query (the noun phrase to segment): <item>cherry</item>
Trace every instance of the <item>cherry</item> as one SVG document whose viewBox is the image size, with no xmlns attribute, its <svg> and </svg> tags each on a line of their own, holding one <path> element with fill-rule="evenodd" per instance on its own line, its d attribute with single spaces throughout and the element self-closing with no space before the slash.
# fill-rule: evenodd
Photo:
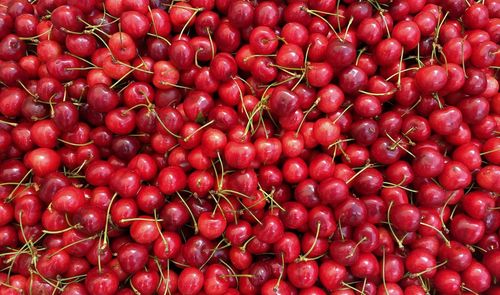
<svg viewBox="0 0 500 295">
<path fill-rule="evenodd" d="M 485 226 L 483 221 L 472 218 L 463 214 L 457 214 L 452 220 L 450 228 L 450 232 L 457 241 L 467 244 L 475 244 L 481 239 L 484 234 L 485 230 Z M 456 233 L 461 232 L 460 236 Z"/>
<path fill-rule="evenodd" d="M 465 94 L 470 95 L 479 95 L 483 93 L 486 89 L 487 85 L 487 82 L 485 74 L 481 71 L 477 69 L 473 68 L 468 68 L 465 73 L 467 78 L 465 80 L 462 90 Z"/>
<path fill-rule="evenodd" d="M 147 248 L 140 244 L 132 243 L 128 243 L 119 248 L 117 257 L 121 267 L 125 272 L 129 273 L 133 273 L 138 270 L 142 269 L 147 262 L 148 257 L 147 253 Z"/>
<path fill-rule="evenodd" d="M 327 260 L 322 262 L 319 268 L 319 279 L 323 286 L 329 290 L 334 290 L 341 286 L 341 284 L 347 277 L 347 271 L 345 267 L 331 260 Z"/>
<path fill-rule="evenodd" d="M 479 45 L 478 49 L 472 53 L 471 58 L 471 62 L 474 66 L 479 67 L 487 67 L 495 63 L 495 53 L 498 49 L 498 45 L 491 41 L 489 41 Z"/>
<path fill-rule="evenodd" d="M 443 269 L 437 271 L 435 277 L 434 276 L 436 290 L 440 292 L 444 292 L 448 293 L 457 294 L 460 292 L 461 286 L 462 281 L 460 277 L 460 274 L 452 270 Z"/>
<path fill-rule="evenodd" d="M 52 172 L 56 171 L 58 169 L 61 162 L 61 159 L 58 153 L 50 149 L 46 148 L 39 148 L 34 150 L 33 150 L 26 155 L 25 160 L 26 166 L 32 169 L 35 175 L 42 177 L 47 175 Z"/>
<path fill-rule="evenodd" d="M 498 268 L 497 268 L 499 261 L 499 253 L 498 249 L 494 250 L 491 250 L 486 253 L 485 254 L 483 258 L 482 264 L 486 267 L 493 277 L 498 277 Z"/>
<path fill-rule="evenodd" d="M 178 288 L 181 294 L 197 294 L 203 287 L 204 281 L 204 277 L 203 273 L 199 270 L 195 268 L 190 267 L 183 270 L 180 274 L 178 280 Z"/>
<path fill-rule="evenodd" d="M 84 233 L 90 234 L 94 234 L 104 229 L 106 221 L 105 214 L 104 210 L 87 205 L 88 206 L 81 207 L 73 217 L 74 221 L 75 222 L 80 224 L 82 228 L 81 228 Z"/>
<path fill-rule="evenodd" d="M 449 106 L 451 107 L 446 107 L 442 109 L 436 110 L 431 113 L 429 119 L 429 123 L 432 129 L 438 133 L 443 135 L 447 135 L 453 133 L 457 131 L 463 118 L 461 113 L 459 109 Z"/>
<path fill-rule="evenodd" d="M 187 263 L 192 266 L 198 267 L 204 264 L 209 258 L 212 253 L 214 246 L 211 241 L 201 236 L 194 236 L 187 240 L 184 244 L 182 248 L 182 253 L 185 258 Z M 197 255 L 193 255 L 194 252 Z M 192 254 L 189 256 L 190 252 Z"/>
<path fill-rule="evenodd" d="M 290 158 L 286 160 L 283 164 L 283 168 L 282 168 L 284 172 L 283 177 L 286 182 L 296 184 L 306 179 L 308 175 L 308 169 L 307 165 L 303 159 L 297 157 L 295 158 Z"/>
<path fill-rule="evenodd" d="M 382 186 L 383 178 L 382 174 L 377 170 L 373 168 L 368 168 L 363 171 L 354 178 L 353 184 L 353 188 L 359 193 L 363 195 L 368 195 L 376 193 Z"/>
<path fill-rule="evenodd" d="M 412 21 L 406 21 L 404 20 L 397 23 L 393 28 L 392 33 L 392 37 L 399 41 L 403 47 L 405 51 L 411 50 L 417 47 L 418 43 L 420 40 L 420 30 L 416 22 Z"/>
<path fill-rule="evenodd" d="M 222 214 L 218 213 L 213 214 L 209 212 L 204 212 L 199 216 L 198 221 L 198 227 L 201 235 L 207 238 L 212 240 L 222 235 L 222 234 L 226 228 L 227 223 Z"/>
<path fill-rule="evenodd" d="M 344 202 L 340 203 L 338 207 L 336 207 L 334 212 L 335 214 L 335 219 L 340 221 L 342 225 L 351 226 L 356 226 L 362 224 L 366 220 L 367 210 L 365 204 L 360 200 L 352 197 L 348 197 Z"/>
<path fill-rule="evenodd" d="M 490 208 L 493 208 L 495 205 L 494 199 L 492 199 L 488 193 L 478 192 L 472 192 L 468 194 L 465 194 L 462 200 L 465 212 L 470 216 L 477 219 L 484 219 L 489 212 Z"/>
<path fill-rule="evenodd" d="M 474 292 L 478 292 L 479 293 L 484 292 L 489 289 L 491 282 L 491 275 L 485 266 L 479 262 L 473 261 L 469 267 L 465 269 L 462 273 L 462 280 L 465 286 L 469 289 Z"/>
<path fill-rule="evenodd" d="M 462 189 L 468 186 L 471 182 L 471 174 L 467 167 L 463 163 L 455 161 L 450 161 L 444 165 L 443 172 L 439 176 L 439 181 L 445 189 L 450 190 Z"/>
<path fill-rule="evenodd" d="M 298 288 L 307 288 L 312 287 L 317 280 L 319 273 L 319 269 L 318 265 L 316 261 L 312 260 L 313 261 L 302 261 L 290 263 L 287 268 L 287 276 L 290 281 L 292 285 Z"/>
<path fill-rule="evenodd" d="M 373 254 L 369 253 L 360 253 L 358 258 L 355 263 L 351 266 L 351 270 L 352 274 L 356 277 L 373 277 L 377 276 L 380 270 L 379 265 L 376 258 Z"/>
<path fill-rule="evenodd" d="M 413 161 L 412 166 L 413 170 L 418 176 L 425 177 L 435 177 L 439 175 L 443 171 L 444 167 L 444 159 L 442 155 L 437 151 L 431 148 L 421 148 Z"/>
<path fill-rule="evenodd" d="M 99 268 L 95 267 L 87 273 L 87 278 L 86 276 L 85 284 L 87 291 L 92 293 L 109 294 L 114 294 L 118 289 L 119 285 L 119 281 L 117 276 L 111 269 L 103 268 L 100 271 Z"/>
<path fill-rule="evenodd" d="M 410 204 L 397 204 L 393 206 L 390 212 L 390 221 L 396 228 L 406 232 L 412 232 L 418 229 L 420 222 L 421 215 L 418 208 Z"/>
<path fill-rule="evenodd" d="M 16 201 L 14 205 L 14 214 L 15 220 L 27 226 L 32 226 L 39 222 L 41 218 L 42 214 L 42 205 L 39 199 L 32 195 L 27 195 L 20 197 L 16 198 Z"/>
<path fill-rule="evenodd" d="M 63 187 L 57 191 L 52 200 L 52 204 L 55 209 L 61 212 L 66 213 L 71 213 L 69 214 L 76 213 L 85 203 L 85 198 L 82 190 L 78 189 L 74 187 Z"/>
<path fill-rule="evenodd" d="M 131 284 L 135 289 L 143 294 L 154 294 L 156 291 L 160 281 L 160 275 L 155 271 L 148 271 L 144 270 L 138 272 L 132 276 L 131 280 Z"/>
<path fill-rule="evenodd" d="M 436 92 L 442 89 L 446 85 L 447 81 L 447 76 L 446 71 L 443 67 L 435 65 L 430 65 L 432 66 L 427 66 L 419 69 L 415 75 L 415 79 L 418 89 L 424 93 L 431 93 Z"/>
<path fill-rule="evenodd" d="M 406 269 L 412 274 L 421 275 L 427 278 L 432 278 L 436 273 L 436 260 L 434 256 L 427 250 L 420 248 L 414 250 L 409 253 L 406 259 L 405 264 Z"/>
<path fill-rule="evenodd" d="M 226 52 L 233 52 L 237 49 L 240 44 L 241 38 L 241 34 L 237 27 L 227 20 L 226 22 L 221 22 L 221 23 L 215 32 L 215 42 L 217 46 L 221 51 Z M 242 2 L 244 1 L 239 1 Z"/>
</svg>

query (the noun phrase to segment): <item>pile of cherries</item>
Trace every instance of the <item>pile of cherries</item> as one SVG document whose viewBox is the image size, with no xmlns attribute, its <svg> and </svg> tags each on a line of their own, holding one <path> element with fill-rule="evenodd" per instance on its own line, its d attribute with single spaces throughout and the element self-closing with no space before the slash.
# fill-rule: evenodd
<svg viewBox="0 0 500 295">
<path fill-rule="evenodd" d="M 6 0 L 0 3 L 0 295 L 29 294 L 43 295 L 256 294 L 341 295 L 500 294 L 500 100 L 498 74 L 500 67 L 500 2 L 496 0 L 272 0 Z"/>
</svg>

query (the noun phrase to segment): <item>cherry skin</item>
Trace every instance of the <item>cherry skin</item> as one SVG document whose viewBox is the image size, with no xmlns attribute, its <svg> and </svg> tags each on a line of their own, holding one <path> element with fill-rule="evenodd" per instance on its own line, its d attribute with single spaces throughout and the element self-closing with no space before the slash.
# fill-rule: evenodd
<svg viewBox="0 0 500 295">
<path fill-rule="evenodd" d="M 60 156 L 54 151 L 50 149 L 44 148 L 38 148 L 28 153 L 25 158 L 25 162 L 27 167 L 33 169 L 34 174 L 42 177 L 52 172 L 56 171 L 59 167 L 61 160 Z"/>
<path fill-rule="evenodd" d="M 369 277 L 373 277 L 377 276 L 380 270 L 379 267 L 376 257 L 373 254 L 369 253 L 360 253 L 358 260 L 351 266 L 351 271 L 354 276 L 359 277 L 365 276 Z"/>
<path fill-rule="evenodd" d="M 427 93 L 431 93 L 436 92 L 443 88 L 446 84 L 447 80 L 447 76 L 446 71 L 443 67 L 435 65 L 431 66 L 427 66 L 419 69 L 416 74 L 415 79 L 417 86 L 422 92 Z"/>
<path fill-rule="evenodd" d="M 110 269 L 105 268 L 100 270 L 96 267 L 90 271 L 87 275 L 85 282 L 86 287 L 88 291 L 92 293 L 106 294 L 114 294 L 118 289 L 119 285 L 119 281 L 117 275 Z"/>
<path fill-rule="evenodd" d="M 467 167 L 460 162 L 456 161 L 450 161 L 444 165 L 443 172 L 439 175 L 438 179 L 445 189 L 451 190 L 462 189 L 468 186 L 471 182 L 471 174 Z"/>
<path fill-rule="evenodd" d="M 267 215 L 262 221 L 262 223 L 255 227 L 253 233 L 260 241 L 271 244 L 277 241 L 283 237 L 284 232 L 284 228 L 283 224 L 279 218 L 271 215 Z"/>
<path fill-rule="evenodd" d="M 142 245 L 134 243 L 129 243 L 124 245 L 119 249 L 118 254 L 118 258 L 121 267 L 125 272 L 129 273 L 133 273 L 140 269 L 144 267 L 147 262 L 148 256 L 148 252 L 146 247 Z"/>
<path fill-rule="evenodd" d="M 197 294 L 203 288 L 204 278 L 203 274 L 200 270 L 190 267 L 192 268 L 187 268 L 182 271 L 179 276 L 178 281 L 178 287 L 179 291 L 183 294 Z"/>
<path fill-rule="evenodd" d="M 318 278 L 319 268 L 317 262 L 312 260 L 313 261 L 306 261 L 294 262 L 288 265 L 287 270 L 287 276 L 290 281 L 292 285 L 298 288 L 305 288 L 312 287 Z"/>
<path fill-rule="evenodd" d="M 439 175 L 443 171 L 444 167 L 444 157 L 437 151 L 431 148 L 424 148 L 418 151 L 420 152 L 416 156 L 416 157 L 413 161 L 412 166 L 413 170 L 418 176 L 425 177 L 435 177 Z"/>
<path fill-rule="evenodd" d="M 485 266 L 479 262 L 473 261 L 469 267 L 463 271 L 462 276 L 462 280 L 466 287 L 470 289 L 475 292 L 485 292 L 490 287 L 491 281 L 491 275 Z"/>
<path fill-rule="evenodd" d="M 349 42 L 343 42 L 337 39 L 332 39 L 328 44 L 326 51 L 326 59 L 332 66 L 336 66 L 340 68 L 346 67 L 354 62 L 356 55 L 355 48 L 353 44 Z"/>
<path fill-rule="evenodd" d="M 210 212 L 204 212 L 199 216 L 198 221 L 198 227 L 201 235 L 207 238 L 212 240 L 222 235 L 226 228 L 227 223 L 223 215 L 219 213 L 213 214 Z"/>
<path fill-rule="evenodd" d="M 436 259 L 432 256 L 430 252 L 424 249 L 416 249 L 411 251 L 406 259 L 405 264 L 406 268 L 410 273 L 417 274 L 422 274 L 423 277 L 432 278 L 436 273 L 436 269 L 433 268 L 436 266 Z"/>
<path fill-rule="evenodd" d="M 83 191 L 74 187 L 65 187 L 57 191 L 53 198 L 52 202 L 53 208 L 61 212 L 68 213 L 72 214 L 77 212 L 85 203 L 85 199 Z"/>
<path fill-rule="evenodd" d="M 436 284 L 435 286 L 437 291 L 445 293 L 444 292 L 452 294 L 459 294 L 461 286 L 462 281 L 460 277 L 460 274 L 456 272 L 451 270 L 444 269 L 436 272 L 435 280 Z"/>
<path fill-rule="evenodd" d="M 484 234 L 485 230 L 485 226 L 483 221 L 472 218 L 463 214 L 461 214 L 454 217 L 451 223 L 450 231 L 457 241 L 467 244 L 475 244 L 481 239 Z M 457 235 L 460 230 L 462 233 L 460 237 Z"/>
</svg>

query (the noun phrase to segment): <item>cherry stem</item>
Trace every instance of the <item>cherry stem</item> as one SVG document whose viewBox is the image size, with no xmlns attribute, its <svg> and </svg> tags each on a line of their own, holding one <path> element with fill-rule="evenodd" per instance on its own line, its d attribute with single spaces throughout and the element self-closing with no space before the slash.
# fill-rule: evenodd
<svg viewBox="0 0 500 295">
<path fill-rule="evenodd" d="M 147 35 L 158 38 L 159 39 L 163 41 L 169 45 L 171 45 L 171 42 L 166 38 L 157 34 L 149 33 L 148 31 Z"/>
<path fill-rule="evenodd" d="M 421 223 L 419 224 L 430 228 L 434 230 L 441 236 L 445 243 L 448 247 L 450 246 L 450 242 L 446 237 L 443 232 L 434 226 L 423 222 L 419 222 Z"/>
<path fill-rule="evenodd" d="M 0 124 L 4 124 L 14 127 L 16 127 L 18 124 L 14 122 L 10 122 L 3 120 L 0 119 Z"/>
<path fill-rule="evenodd" d="M 167 266 L 167 277 L 165 277 L 163 270 L 161 266 L 157 257 L 154 257 L 153 259 L 158 270 L 160 274 L 160 279 L 161 279 L 160 283 L 163 282 L 165 283 L 165 291 L 163 295 L 165 295 L 170 292 L 169 287 L 168 289 L 168 284 L 170 280 L 169 264 L 170 264 L 168 259 Z"/>
<path fill-rule="evenodd" d="M 328 25 L 335 35 L 340 41 L 344 42 L 344 41 L 338 34 L 333 26 L 326 18 L 321 15 L 315 10 L 311 10 L 305 7 L 301 8 L 306 11 L 306 12 L 319 18 L 323 21 Z"/>
<path fill-rule="evenodd" d="M 283 212 L 286 212 L 286 208 L 285 210 L 279 203 L 274 200 L 273 196 L 275 192 L 275 191 L 274 187 L 269 193 L 262 189 L 262 188 L 259 183 L 259 189 L 264 195 L 266 199 L 266 200 L 270 200 L 270 209 L 272 209 L 275 207 L 276 207 Z"/>
<path fill-rule="evenodd" d="M 237 211 L 235 207 L 234 207 L 232 203 L 226 196 L 222 194 L 218 194 L 219 197 L 225 199 L 232 209 L 232 213 L 235 213 L 233 214 L 234 218 L 235 224 L 239 224 L 238 223 L 237 215 L 235 214 Z M 224 216 L 224 212 L 222 212 L 223 214 Z"/>
<path fill-rule="evenodd" d="M 183 34 L 186 29 L 191 21 L 193 20 L 197 13 L 203 10 L 203 8 L 194 8 L 190 9 L 193 10 L 194 11 L 186 22 L 182 29 L 181 30 L 179 34 L 178 40 L 181 40 Z M 183 7 L 183 9 L 189 9 L 191 8 L 186 7 Z"/>
<path fill-rule="evenodd" d="M 496 152 L 499 152 L 500 151 L 500 147 L 498 148 L 496 148 L 492 150 L 487 151 L 480 153 L 481 156 Z"/>
<path fill-rule="evenodd" d="M 295 84 L 291 89 L 293 92 L 296 88 L 306 76 L 308 69 L 309 64 L 308 59 L 309 54 L 311 46 L 311 43 L 310 43 L 307 48 L 305 53 L 304 64 L 304 70 L 301 75 L 297 82 Z M 309 84 L 309 81 L 307 81 L 307 84 Z"/>
<path fill-rule="evenodd" d="M 193 221 L 194 233 L 197 234 L 199 230 L 198 227 L 197 221 L 192 211 L 179 192 L 176 192 L 176 193 L 180 200 L 184 205 L 190 214 L 191 217 Z"/>
<path fill-rule="evenodd" d="M 398 90 L 394 89 L 393 90 L 383 93 L 376 93 L 370 92 L 363 90 L 358 90 L 359 93 L 375 96 L 382 96 L 395 94 L 394 93 Z"/>
<path fill-rule="evenodd" d="M 476 252 L 476 249 L 484 253 L 488 252 L 488 251 L 476 245 L 467 245 L 467 246 L 471 251 L 472 252 Z"/>
<path fill-rule="evenodd" d="M 59 282 L 56 283 L 58 284 L 55 284 L 50 280 L 46 278 L 42 275 L 40 274 L 36 268 L 36 264 L 34 268 L 29 270 L 31 274 L 32 273 L 37 274 L 40 278 L 48 284 L 52 286 L 55 289 L 54 292 L 55 295 L 56 289 L 58 291 L 62 292 L 64 290 L 60 287 L 59 286 Z M 30 281 L 30 285 L 32 282 L 33 281 Z"/>
<path fill-rule="evenodd" d="M 442 262 L 441 263 L 436 265 L 432 267 L 430 267 L 423 271 L 418 273 L 413 274 L 409 274 L 409 277 L 412 278 L 418 277 L 433 270 L 445 265 L 447 262 L 447 260 L 446 260 Z"/>
<path fill-rule="evenodd" d="M 228 189 L 224 189 L 222 190 L 221 190 L 217 193 L 223 194 L 227 194 L 227 193 L 236 195 L 244 198 L 251 199 L 253 198 L 249 196 L 237 191 Z"/>
<path fill-rule="evenodd" d="M 179 139 L 182 137 L 178 135 L 169 130 L 161 119 L 158 114 L 154 109 L 153 111 L 152 111 L 155 116 L 160 124 L 163 128 L 168 133 L 174 137 L 178 139 Z"/>
<path fill-rule="evenodd" d="M 308 260 L 308 257 L 310 254 L 314 249 L 318 240 L 320 230 L 321 226 L 321 222 L 318 221 L 315 235 L 315 239 L 314 239 L 313 243 L 309 249 L 304 255 L 299 258 L 301 261 L 305 261 Z"/>
<path fill-rule="evenodd" d="M 341 282 L 341 285 L 356 292 L 356 293 L 363 294 L 365 293 L 360 290 L 354 287 L 347 283 L 343 282 Z"/>
<path fill-rule="evenodd" d="M 333 119 L 333 123 L 336 123 L 352 106 L 353 108 L 353 104 L 349 104 L 339 115 L 338 117 L 337 115 L 337 119 L 336 117 L 334 121 Z"/>
<path fill-rule="evenodd" d="M 216 120 L 212 120 L 210 121 L 194 131 L 194 132 L 190 134 L 182 140 L 184 140 L 184 142 L 186 142 L 193 136 L 201 130 L 202 130 L 207 127 L 214 123 L 215 121 Z"/>
<path fill-rule="evenodd" d="M 389 229 L 391 233 L 396 241 L 400 249 L 404 249 L 404 247 L 402 243 L 402 240 L 399 239 L 395 233 L 393 228 L 392 227 L 390 220 L 390 213 L 394 203 L 395 202 L 391 201 L 387 210 L 387 218 Z"/>
<path fill-rule="evenodd" d="M 345 139 L 340 139 L 336 141 L 328 146 L 328 150 L 334 147 L 336 148 L 333 150 L 332 164 L 337 154 L 337 148 L 339 149 L 349 163 L 351 162 L 349 157 L 342 147 L 341 143 L 346 142 L 354 141 L 354 139 L 349 138 Z"/>
<path fill-rule="evenodd" d="M 211 56 L 213 60 L 215 56 L 215 47 L 214 43 L 212 39 L 211 33 L 209 28 L 207 27 L 206 29 L 208 38 L 209 40 L 209 42 L 211 46 Z"/>
<path fill-rule="evenodd" d="M 302 126 L 310 112 L 314 110 L 317 106 L 319 103 L 321 99 L 319 96 L 314 102 L 309 109 L 304 112 L 304 115 L 295 133 L 297 136 L 300 131 Z"/>
<path fill-rule="evenodd" d="M 251 208 L 257 206 L 258 204 L 259 203 L 251 204 L 253 205 L 247 207 L 238 197 L 237 199 L 238 201 L 245 209 L 254 219 L 260 225 L 262 225 L 262 223 L 254 214 L 251 210 Z M 261 200 L 260 202 L 264 201 L 265 200 Z"/>
<path fill-rule="evenodd" d="M 346 258 L 350 258 L 354 256 L 355 251 L 359 246 L 360 245 L 365 241 L 368 239 L 365 237 L 364 237 L 358 241 L 355 245 L 354 247 L 346 257 Z"/>
<path fill-rule="evenodd" d="M 273 288 L 276 294 L 277 293 L 279 285 L 282 279 L 285 268 L 284 254 L 282 251 L 281 256 L 281 260 L 282 270 L 280 272 L 279 276 L 275 285 Z"/>
<path fill-rule="evenodd" d="M 108 238 L 108 231 L 109 223 L 112 222 L 110 213 L 112 205 L 114 201 L 118 195 L 118 193 L 114 193 L 107 208 L 106 217 L 106 222 L 104 230 L 104 235 L 105 239 L 102 245 L 102 247 L 106 247 L 107 243 L 109 242 L 107 236 Z"/>
<path fill-rule="evenodd" d="M 56 251 L 48 255 L 48 258 L 50 258 L 64 250 L 68 248 L 83 242 L 90 240 L 92 240 L 98 237 L 98 235 L 94 235 L 86 238 L 75 241 L 60 248 Z"/>
<path fill-rule="evenodd" d="M 388 81 L 395 77 L 401 73 L 414 70 L 418 70 L 420 68 L 416 67 L 409 67 L 411 68 L 404 69 L 397 72 L 386 78 L 386 81 Z"/>
<path fill-rule="evenodd" d="M 461 287 L 462 289 L 475 295 L 479 295 L 480 294 L 476 292 L 469 288 L 465 286 L 465 283 L 463 283 Z"/>
<path fill-rule="evenodd" d="M 75 229 L 80 229 L 82 228 L 81 225 L 77 224 L 74 225 L 69 227 L 61 230 L 49 231 L 51 230 L 42 230 L 43 233 L 48 234 L 61 234 L 69 231 Z"/>
<path fill-rule="evenodd" d="M 346 184 L 348 184 L 353 180 L 360 174 L 367 169 L 373 166 L 373 164 L 367 163 L 364 167 L 355 174 L 350 178 L 346 181 Z"/>
<path fill-rule="evenodd" d="M 5 202 L 9 202 L 13 200 L 16 197 L 12 195 L 15 193 L 20 186 L 26 179 L 31 173 L 32 171 L 32 169 L 30 169 L 17 184 L 13 190 L 11 191 L 7 197 L 6 199 L 5 197 Z"/>
<path fill-rule="evenodd" d="M 157 214 L 156 207 L 153 211 L 154 219 L 158 222 L 155 222 L 155 225 L 158 231 L 163 243 L 164 243 L 165 247 L 165 252 L 168 252 L 169 250 L 169 245 L 161 230 L 161 228 L 159 224 L 159 220 L 161 219 L 158 219 Z"/>
<path fill-rule="evenodd" d="M 406 152 L 407 153 L 414 158 L 416 158 L 416 156 L 402 145 L 399 143 L 403 140 L 402 139 L 398 139 L 398 141 L 397 141 L 391 137 L 389 133 L 386 132 L 386 136 L 393 142 L 393 145 L 389 148 L 393 150 L 397 147 L 396 146 L 400 148 Z"/>
<path fill-rule="evenodd" d="M 37 99 L 40 97 L 36 94 L 31 92 L 22 82 L 18 80 L 19 81 L 17 81 L 20 86 L 32 97 L 36 100 Z"/>
<path fill-rule="evenodd" d="M 436 29 L 434 35 L 434 43 L 438 43 L 439 36 L 440 30 L 446 19 L 449 14 L 449 11 L 446 11 L 445 16 L 444 14 L 442 21 L 441 19 Z"/>
<path fill-rule="evenodd" d="M 383 284 L 386 294 L 389 294 L 386 283 L 385 274 L 386 255 L 386 251 L 384 247 L 382 254 L 382 280 Z"/>
<path fill-rule="evenodd" d="M 244 62 L 246 62 L 250 59 L 258 57 L 275 57 L 278 55 L 276 54 L 253 54 L 248 56 L 247 56 L 244 58 L 243 59 Z M 272 65 L 272 66 L 276 66 L 277 68 L 277 65 L 273 64 Z"/>
<path fill-rule="evenodd" d="M 162 219 L 157 219 L 157 220 L 149 218 L 142 218 L 139 217 L 135 218 L 126 218 L 120 219 L 120 222 L 124 222 L 139 221 L 156 222 L 161 222 L 164 220 Z"/>
<path fill-rule="evenodd" d="M 399 182 L 401 183 L 396 184 L 389 182 L 383 182 L 383 185 L 381 185 L 385 188 L 393 188 L 397 187 L 408 191 L 414 193 L 419 193 L 417 192 L 419 191 L 408 188 L 407 188 L 401 185 L 406 181 L 407 177 L 406 174 L 401 181 Z"/>
<path fill-rule="evenodd" d="M 341 220 L 339 217 L 338 222 L 338 227 L 342 242 L 343 241 L 345 240 L 344 232 L 343 234 Z"/>
<path fill-rule="evenodd" d="M 256 238 L 257 237 L 253 236 L 251 237 L 246 241 L 245 242 L 241 247 L 240 245 L 240 251 L 241 249 L 244 253 L 246 250 L 247 245 L 252 241 L 252 240 Z"/>
<path fill-rule="evenodd" d="M 254 276 L 255 275 L 247 274 L 229 274 L 227 275 L 222 275 L 219 277 L 224 278 L 234 277 L 236 278 L 240 277 L 253 278 Z"/>
<path fill-rule="evenodd" d="M 8 283 L 0 281 L 0 285 L 6 286 L 7 288 L 15 290 L 17 293 L 22 294 L 25 292 L 21 289 L 8 284 Z"/>
<path fill-rule="evenodd" d="M 57 140 L 65 144 L 72 146 L 78 147 L 87 146 L 93 144 L 93 140 L 90 141 L 85 143 L 74 143 L 66 141 L 62 139 L 58 138 Z"/>
<path fill-rule="evenodd" d="M 221 239 L 217 245 L 216 245 L 214 249 L 211 249 L 211 253 L 209 257 L 207 259 L 199 268 L 200 270 L 204 268 L 207 263 L 213 258 L 217 250 L 223 249 L 227 247 L 231 246 L 229 242 L 228 244 L 227 241 L 225 239 Z M 219 247 L 222 243 L 226 243 L 227 244 L 226 245 L 220 248 Z"/>
</svg>

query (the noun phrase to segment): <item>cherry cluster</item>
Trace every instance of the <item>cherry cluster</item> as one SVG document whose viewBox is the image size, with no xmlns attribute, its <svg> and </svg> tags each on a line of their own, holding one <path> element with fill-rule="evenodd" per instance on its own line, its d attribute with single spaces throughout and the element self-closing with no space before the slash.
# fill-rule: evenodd
<svg viewBox="0 0 500 295">
<path fill-rule="evenodd" d="M 9 0 L 0 2 L 0 294 L 123 295 L 148 294 L 225 294 L 343 295 L 500 294 L 500 100 L 498 74 L 500 67 L 500 4 L 499 0 L 209 0 Z"/>
</svg>

